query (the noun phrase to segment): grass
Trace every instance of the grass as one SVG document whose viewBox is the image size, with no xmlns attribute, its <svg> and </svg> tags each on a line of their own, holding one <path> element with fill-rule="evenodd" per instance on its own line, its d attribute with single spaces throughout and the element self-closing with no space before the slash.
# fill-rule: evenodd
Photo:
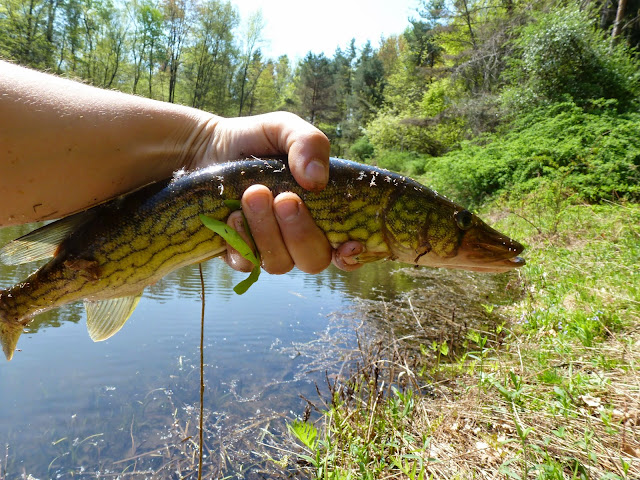
<svg viewBox="0 0 640 480">
<path fill-rule="evenodd" d="M 555 184 L 548 188 L 515 201 L 499 201 L 488 210 L 498 228 L 527 243 L 527 266 L 509 277 L 505 289 L 510 292 L 511 302 L 481 302 L 486 315 L 475 314 L 476 321 L 430 312 L 431 302 L 420 302 L 424 292 L 417 291 L 401 305 L 384 306 L 388 324 L 384 336 L 367 342 L 362 335 L 359 357 L 349 377 L 329 385 L 329 392 L 313 404 L 323 415 L 316 424 L 298 421 L 290 424 L 290 432 L 301 448 L 299 456 L 306 474 L 316 479 L 441 479 L 640 479 L 640 204 L 584 205 Z M 440 323 L 441 329 L 421 329 L 427 317 Z"/>
</svg>

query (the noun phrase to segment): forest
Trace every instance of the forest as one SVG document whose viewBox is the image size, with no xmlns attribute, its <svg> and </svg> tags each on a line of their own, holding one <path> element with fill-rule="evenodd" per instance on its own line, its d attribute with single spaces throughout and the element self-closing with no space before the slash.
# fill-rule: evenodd
<svg viewBox="0 0 640 480">
<path fill-rule="evenodd" d="M 356 48 L 355 40 L 329 55 L 311 52 L 295 64 L 286 55 L 266 59 L 261 50 L 264 21 L 260 10 L 243 20 L 232 2 L 221 0 L 135 0 L 127 3 L 108 0 L 3 0 L 0 4 L 0 57 L 31 67 L 82 80 L 94 85 L 203 109 L 225 116 L 244 116 L 278 110 L 293 111 L 323 130 L 332 142 L 333 153 L 416 175 L 429 173 L 426 180 L 438 188 L 445 186 L 457 199 L 476 204 L 516 185 L 523 190 L 532 190 L 541 178 L 558 178 L 590 200 L 640 197 L 638 118 L 640 72 L 636 48 L 640 45 L 640 0 L 596 0 L 579 2 L 491 0 L 422 0 L 404 33 Z"/>
</svg>

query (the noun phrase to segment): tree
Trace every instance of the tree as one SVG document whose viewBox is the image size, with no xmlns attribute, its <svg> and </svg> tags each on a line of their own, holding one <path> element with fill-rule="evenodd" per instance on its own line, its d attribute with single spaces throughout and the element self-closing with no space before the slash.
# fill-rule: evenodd
<svg viewBox="0 0 640 480">
<path fill-rule="evenodd" d="M 63 3 L 62 10 L 63 25 L 59 36 L 60 40 L 58 51 L 57 70 L 59 74 L 65 71 L 75 74 L 77 71 L 81 53 L 83 46 L 83 36 L 82 23 L 83 9 L 80 0 L 68 0 Z"/>
<path fill-rule="evenodd" d="M 292 71 L 289 59 L 287 55 L 280 55 L 274 65 L 274 84 L 276 92 L 276 103 L 274 110 L 282 109 L 292 102 L 291 97 L 294 93 L 291 89 L 293 84 L 293 78 Z"/>
<path fill-rule="evenodd" d="M 197 7 L 198 17 L 193 30 L 194 45 L 189 52 L 185 75 L 190 83 L 191 97 L 191 106 L 198 108 L 212 107 L 217 113 L 226 113 L 228 97 L 225 93 L 229 78 L 232 73 L 232 66 L 236 51 L 234 43 L 234 30 L 238 24 L 238 13 L 230 2 L 222 2 L 218 0 L 209 0 Z"/>
<path fill-rule="evenodd" d="M 160 42 L 163 18 L 162 13 L 150 0 L 141 0 L 143 1 L 133 3 L 132 20 L 134 27 L 132 35 L 132 42 L 131 51 L 133 62 L 133 83 L 132 87 L 133 93 L 137 93 L 138 84 L 145 70 L 148 72 L 149 92 L 149 97 L 152 97 L 152 76 L 155 65 L 155 51 Z"/>
<path fill-rule="evenodd" d="M 355 43 L 355 39 L 352 39 L 348 48 L 344 52 L 339 48 L 336 49 L 333 59 L 335 103 L 335 109 L 332 121 L 336 123 L 336 133 L 335 138 L 332 138 L 333 148 L 337 150 L 339 155 L 344 145 L 345 139 L 348 143 L 358 136 L 360 125 L 355 125 L 356 135 L 352 134 L 353 129 L 352 114 L 352 98 L 354 69 L 354 65 L 357 54 Z"/>
<path fill-rule="evenodd" d="M 115 9 L 111 1 L 104 1 L 99 6 L 97 10 L 97 21 L 99 35 L 96 53 L 96 67 L 94 84 L 107 88 L 112 87 L 120 68 L 122 62 L 125 56 L 125 43 L 128 27 L 123 20 L 121 12 Z"/>
<path fill-rule="evenodd" d="M 330 61 L 322 54 L 316 55 L 310 52 L 301 63 L 299 69 L 299 78 L 296 93 L 300 103 L 300 113 L 312 124 L 317 125 L 318 122 L 330 120 L 332 115 L 335 104 L 335 86 L 333 80 L 333 73 Z"/>
<path fill-rule="evenodd" d="M 42 69 L 52 66 L 53 36 L 51 31 L 51 38 L 48 37 L 49 29 L 47 22 L 50 17 L 50 12 L 53 7 L 46 0 L 5 0 L 0 7 L 0 54 L 12 59 L 21 64 Z"/>
<path fill-rule="evenodd" d="M 587 106 L 593 100 L 603 98 L 616 100 L 621 109 L 634 108 L 640 88 L 640 66 L 624 45 L 611 46 L 610 41 L 602 31 L 597 30 L 589 13 L 581 11 L 575 7 L 569 7 L 540 16 L 539 21 L 522 27 L 517 44 L 522 59 L 513 59 L 509 75 L 512 86 L 510 97 L 514 102 L 531 106 L 544 102 L 564 101 L 568 98 L 582 106 Z"/>
<path fill-rule="evenodd" d="M 383 66 L 382 62 L 375 53 L 370 43 L 368 41 L 363 48 L 357 61 L 353 83 L 353 115 L 355 122 L 359 125 L 363 125 L 367 123 L 381 107 L 384 99 L 383 95 L 385 83 Z"/>
<path fill-rule="evenodd" d="M 239 90 L 238 103 L 239 101 L 238 116 L 243 115 L 243 110 L 247 97 L 247 83 L 249 82 L 248 73 L 250 67 L 255 60 L 256 51 L 259 50 L 259 45 L 262 39 L 262 31 L 265 25 L 261 9 L 249 16 L 244 44 L 244 50 L 241 59 L 238 76 Z"/>
<path fill-rule="evenodd" d="M 192 5 L 189 0 L 163 0 L 162 8 L 166 33 L 166 42 L 165 47 L 167 52 L 169 76 L 169 88 L 168 101 L 172 103 L 175 101 L 175 95 L 178 73 L 184 46 L 190 25 L 190 15 Z"/>
</svg>

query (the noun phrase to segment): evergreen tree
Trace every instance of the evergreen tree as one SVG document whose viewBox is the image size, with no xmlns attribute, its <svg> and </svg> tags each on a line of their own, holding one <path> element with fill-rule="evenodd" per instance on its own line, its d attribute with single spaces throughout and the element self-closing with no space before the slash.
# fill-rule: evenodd
<svg viewBox="0 0 640 480">
<path fill-rule="evenodd" d="M 333 81 L 333 72 L 331 62 L 322 54 L 316 55 L 309 52 L 300 65 L 299 78 L 296 93 L 300 103 L 299 108 L 301 115 L 314 125 L 324 122 L 332 120 L 335 104 L 335 85 Z"/>
</svg>

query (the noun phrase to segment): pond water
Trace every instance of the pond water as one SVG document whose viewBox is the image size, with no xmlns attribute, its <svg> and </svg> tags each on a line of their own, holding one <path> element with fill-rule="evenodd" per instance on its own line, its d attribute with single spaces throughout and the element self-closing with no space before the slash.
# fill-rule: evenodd
<svg viewBox="0 0 640 480">
<path fill-rule="evenodd" d="M 193 471 L 199 402 L 201 287 L 197 266 L 180 269 L 146 290 L 138 307 L 121 332 L 105 342 L 92 343 L 86 330 L 84 310 L 81 301 L 38 316 L 25 330 L 12 362 L 0 361 L 0 479 L 31 478 L 183 478 Z M 313 343 L 317 352 L 332 351 L 325 333 L 334 312 L 347 311 L 354 299 L 383 297 L 388 300 L 415 287 L 420 280 L 396 271 L 400 267 L 391 263 L 374 264 L 348 275 L 333 268 L 314 276 L 295 271 L 283 276 L 264 275 L 243 297 L 234 294 L 231 287 L 247 275 L 234 272 L 217 259 L 203 265 L 206 290 L 205 332 L 204 337 L 206 436 L 208 461 L 221 471 L 233 471 L 240 478 L 250 469 L 252 442 L 268 443 L 284 430 L 284 419 L 302 415 L 306 402 L 299 397 L 316 398 L 316 385 L 324 382 L 325 369 L 308 367 L 308 356 L 299 354 L 297 345 Z M 25 278 L 35 265 L 0 266 L 0 288 L 5 288 Z M 0 229 L 0 245 L 30 230 L 24 226 Z"/>
</svg>

